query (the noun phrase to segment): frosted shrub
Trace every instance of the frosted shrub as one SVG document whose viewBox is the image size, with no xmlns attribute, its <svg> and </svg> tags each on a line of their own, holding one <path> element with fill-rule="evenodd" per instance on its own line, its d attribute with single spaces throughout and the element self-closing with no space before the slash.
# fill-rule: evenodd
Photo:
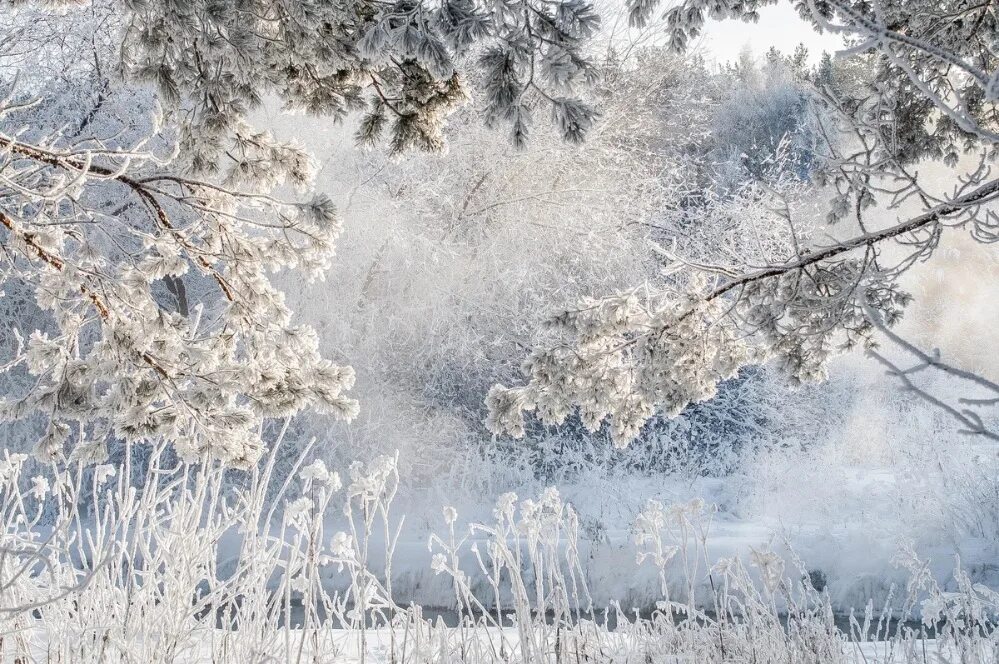
<svg viewBox="0 0 999 664">
<path fill-rule="evenodd" d="M 199 466 L 166 462 L 165 446 L 158 446 L 150 459 L 144 482 L 132 487 L 112 466 L 53 468 L 49 477 L 22 478 L 25 457 L 7 453 L 0 468 L 0 505 L 4 515 L 0 584 L 4 656 L 39 652 L 66 661 L 125 661 L 141 655 L 142 661 L 261 661 L 267 652 L 291 661 L 305 652 L 335 652 L 343 646 L 330 641 L 332 624 L 346 627 L 338 636 L 363 635 L 365 621 L 391 605 L 389 588 L 368 570 L 369 542 L 377 515 L 386 517 L 395 459 L 383 459 L 370 469 L 352 469 L 352 483 L 345 497 L 338 475 L 319 462 L 300 468 L 300 494 L 293 497 L 289 480 L 282 485 L 269 511 L 266 500 L 275 454 L 262 466 L 247 474 L 238 492 L 223 490 L 225 470 L 219 465 Z M 350 533 L 327 534 L 325 525 L 340 507 Z M 55 520 L 49 528 L 38 526 L 44 502 L 54 503 Z M 334 590 L 325 584 L 332 569 L 347 581 Z M 92 514 L 84 516 L 80 505 L 93 505 Z"/>
<path fill-rule="evenodd" d="M 296 461 L 291 478 L 267 491 L 283 430 L 261 466 L 245 474 L 236 491 L 226 490 L 223 468 L 168 461 L 164 445 L 155 448 L 142 482 L 131 486 L 127 474 L 109 466 L 50 466 L 44 474 L 29 476 L 24 456 L 6 453 L 0 461 L 0 653 L 0 660 L 189 662 L 340 661 L 345 657 L 396 662 L 562 662 L 566 661 L 831 662 L 843 661 L 922 662 L 926 652 L 939 654 L 943 661 L 985 661 L 999 654 L 999 594 L 974 583 L 957 567 L 955 587 L 943 589 L 914 555 L 904 550 L 898 561 L 912 576 L 896 607 L 852 618 L 849 635 L 837 628 L 828 596 L 814 588 L 801 563 L 766 549 L 754 550 L 748 559 L 712 559 L 707 550 L 713 507 L 700 501 L 673 505 L 650 503 L 632 526 L 640 565 L 655 565 L 662 581 L 662 600 L 642 611 L 595 607 L 589 595 L 576 511 L 552 488 L 524 501 L 509 493 L 498 498 L 492 521 L 460 527 L 456 508 L 443 508 L 444 531 L 430 535 L 431 572 L 450 579 L 458 621 L 449 626 L 417 605 L 406 606 L 392 592 L 393 560 L 403 527 L 391 508 L 399 480 L 394 456 L 351 467 L 347 482 L 321 462 Z M 39 525 L 43 509 L 56 515 L 50 527 Z M 897 619 L 918 617 L 924 622 L 916 627 Z"/>
</svg>

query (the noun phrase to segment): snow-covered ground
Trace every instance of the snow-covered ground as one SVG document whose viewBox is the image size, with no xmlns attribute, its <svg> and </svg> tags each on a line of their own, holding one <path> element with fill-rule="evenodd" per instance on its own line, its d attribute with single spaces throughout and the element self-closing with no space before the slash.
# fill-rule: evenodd
<svg viewBox="0 0 999 664">
<path fill-rule="evenodd" d="M 428 628 L 422 635 L 412 626 L 395 629 L 371 628 L 363 632 L 335 629 L 312 635 L 296 630 L 273 634 L 268 652 L 258 652 L 256 661 L 309 662 L 313 664 L 352 663 L 391 664 L 414 661 L 439 662 L 498 662 L 523 661 L 524 654 L 521 645 L 525 637 L 536 642 L 542 635 L 536 630 L 527 635 L 515 627 Z M 837 651 L 798 654 L 818 664 L 913 664 L 963 662 L 991 662 L 999 651 L 983 643 L 975 650 L 963 652 L 953 646 L 942 646 L 934 639 L 916 639 L 903 642 L 887 641 L 848 642 L 844 639 Z M 567 638 L 559 656 L 554 656 L 557 646 L 551 644 L 553 652 L 537 661 L 585 661 L 601 663 L 644 661 L 653 664 L 702 664 L 696 651 L 685 652 L 676 646 L 655 648 L 641 641 L 629 627 L 616 631 L 591 631 L 589 638 Z M 219 661 L 239 638 L 238 633 L 207 629 L 194 634 L 174 652 L 172 661 L 178 664 L 207 664 Z M 29 650 L 0 658 L 4 664 L 52 661 L 52 651 L 47 647 L 44 633 L 31 631 L 21 634 Z M 755 659 L 742 657 L 738 651 L 721 660 L 736 664 L 765 661 L 773 654 L 761 649 Z"/>
</svg>

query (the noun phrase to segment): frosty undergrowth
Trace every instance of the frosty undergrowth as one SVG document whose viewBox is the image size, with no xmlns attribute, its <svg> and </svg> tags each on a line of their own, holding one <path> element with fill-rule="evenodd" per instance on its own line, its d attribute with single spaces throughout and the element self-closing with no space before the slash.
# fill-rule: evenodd
<svg viewBox="0 0 999 664">
<path fill-rule="evenodd" d="M 585 661 L 708 662 L 924 662 L 928 651 L 955 662 L 992 661 L 999 653 L 999 596 L 956 570 L 957 590 L 945 593 L 911 552 L 898 558 L 911 574 L 908 586 L 893 593 L 893 608 L 851 619 L 847 631 L 838 626 L 827 595 L 815 589 L 801 562 L 757 549 L 747 559 L 712 560 L 707 553 L 713 507 L 700 501 L 671 505 L 649 502 L 632 527 L 638 565 L 654 565 L 661 579 L 661 598 L 652 610 L 593 606 L 579 552 L 579 524 L 575 510 L 552 488 L 529 500 L 507 493 L 497 500 L 492 521 L 459 528 L 457 508 L 442 509 L 443 530 L 429 537 L 433 572 L 452 583 L 451 624 L 392 592 L 393 565 L 403 520 L 390 510 L 400 480 L 393 456 L 352 466 L 343 478 L 320 462 L 296 463 L 297 489 L 291 479 L 270 490 L 274 453 L 234 492 L 224 489 L 223 469 L 170 462 L 162 449 L 153 454 L 143 483 L 132 486 L 129 467 L 51 467 L 48 473 L 27 478 L 24 456 L 6 453 L 0 463 L 0 511 L 4 526 L 0 548 L 0 649 L 3 661 L 158 662 L 371 661 L 410 662 L 478 661 L 580 663 Z M 39 526 L 47 509 L 55 513 L 52 527 Z M 922 617 L 922 624 L 897 621 Z"/>
</svg>

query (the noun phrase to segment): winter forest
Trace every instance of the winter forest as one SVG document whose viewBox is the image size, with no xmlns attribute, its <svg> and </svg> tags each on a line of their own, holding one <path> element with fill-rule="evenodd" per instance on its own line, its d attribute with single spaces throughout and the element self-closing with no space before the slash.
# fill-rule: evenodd
<svg viewBox="0 0 999 664">
<path fill-rule="evenodd" d="M 999 2 L 974 0 L 0 0 L 0 663 L 701 664 L 999 663 L 999 239 Z"/>
</svg>

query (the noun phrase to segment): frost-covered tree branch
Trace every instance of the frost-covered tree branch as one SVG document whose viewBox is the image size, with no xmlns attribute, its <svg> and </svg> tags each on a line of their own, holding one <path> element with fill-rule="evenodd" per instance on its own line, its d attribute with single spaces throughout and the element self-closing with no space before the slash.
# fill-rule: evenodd
<svg viewBox="0 0 999 664">
<path fill-rule="evenodd" d="M 887 374 L 900 382 L 904 390 L 911 392 L 949 415 L 962 426 L 961 432 L 982 437 L 994 441 L 999 441 L 999 433 L 992 422 L 995 418 L 995 410 L 999 403 L 999 384 L 975 373 L 944 362 L 938 348 L 927 353 L 883 324 L 878 313 L 868 311 L 868 317 L 881 333 L 891 344 L 916 360 L 916 364 L 904 369 L 883 353 L 871 349 L 867 352 L 873 359 L 886 368 Z M 927 373 L 928 369 L 938 372 L 963 383 L 977 394 L 973 397 L 960 397 L 955 405 L 936 395 L 927 388 L 918 384 L 914 378 L 916 374 Z"/>
<path fill-rule="evenodd" d="M 83 143 L 53 131 L 30 142 L 0 131 L 0 279 L 5 289 L 31 290 L 46 324 L 33 331 L 7 370 L 25 366 L 34 378 L 22 394 L 8 394 L 1 404 L 4 419 L 18 419 L 39 412 L 49 419 L 48 431 L 35 450 L 48 459 L 83 455 L 99 460 L 109 434 L 134 442 L 170 441 L 187 458 L 215 457 L 236 465 L 252 464 L 261 453 L 260 418 L 290 415 L 308 406 L 350 418 L 357 405 L 342 394 L 353 382 L 353 372 L 321 358 L 313 330 L 293 324 L 282 294 L 271 284 L 267 271 L 291 265 L 314 277 L 323 277 L 340 227 L 329 199 L 320 196 L 303 203 L 285 203 L 268 196 L 173 175 L 166 168 L 169 160 L 151 148 L 163 135 L 155 125 L 150 133 L 126 148 L 115 147 L 123 138 L 91 136 Z M 199 288 L 198 301 L 185 313 L 170 305 L 165 296 L 167 278 Z M 0 123 L 14 128 L 46 101 L 0 104 Z M 269 178 L 293 181 L 304 176 L 302 163 L 285 164 L 271 163 Z"/>
<path fill-rule="evenodd" d="M 831 65 L 811 78 L 811 105 L 822 140 L 816 147 L 823 160 L 814 171 L 816 183 L 830 185 L 829 227 L 852 215 L 860 232 L 847 239 L 798 246 L 791 211 L 785 204 L 777 214 L 789 227 L 794 258 L 754 265 L 748 258 L 733 267 L 684 262 L 683 272 L 703 272 L 672 293 L 645 288 L 626 295 L 592 300 L 553 319 L 553 340 L 534 351 L 523 366 L 527 381 L 522 387 L 494 387 L 488 399 L 491 430 L 523 435 L 525 411 L 536 411 L 543 423 L 561 423 L 577 405 L 586 426 L 596 429 L 609 417 L 616 442 L 626 445 L 658 409 L 673 417 L 689 404 L 713 397 L 718 383 L 733 376 L 740 366 L 773 360 L 796 382 L 822 379 L 828 359 L 842 349 L 871 344 L 872 325 L 864 308 L 875 310 L 888 326 L 897 321 L 910 298 L 899 288 L 899 279 L 916 263 L 932 258 L 942 232 L 965 228 L 977 241 L 994 242 L 998 225 L 994 206 L 999 187 L 991 172 L 999 126 L 994 87 L 996 18 L 986 5 L 891 2 L 870 3 L 834 0 L 795 3 L 816 26 L 861 37 L 853 53 L 868 70 L 837 79 Z M 755 20 L 757 9 L 772 2 L 686 0 L 665 11 L 671 47 L 682 51 L 710 18 Z M 939 161 L 951 168 L 949 190 L 942 193 L 919 173 L 919 161 Z M 632 23 L 644 25 L 656 10 L 656 2 L 633 2 Z M 683 246 L 665 253 L 684 254 Z M 970 157 L 978 166 L 963 167 Z"/>
<path fill-rule="evenodd" d="M 370 146 L 387 136 L 393 153 L 415 148 L 434 151 L 442 148 L 444 119 L 467 98 L 469 80 L 482 90 L 488 103 L 486 121 L 510 124 L 516 141 L 523 141 L 531 130 L 533 110 L 548 107 L 561 134 L 577 142 L 592 122 L 595 111 L 572 92 L 593 79 L 594 71 L 581 46 L 599 27 L 599 17 L 588 2 L 580 0 L 475 3 L 467 0 L 452 0 L 432 6 L 422 3 L 360 0 L 337 4 L 316 0 L 255 0 L 251 2 L 184 2 L 134 3 L 125 12 L 122 70 L 128 75 L 155 83 L 164 99 L 191 112 L 182 145 L 198 171 L 214 171 L 231 140 L 240 138 L 239 124 L 266 94 L 278 94 L 289 109 L 340 119 L 353 112 L 363 112 L 357 139 Z"/>
</svg>

